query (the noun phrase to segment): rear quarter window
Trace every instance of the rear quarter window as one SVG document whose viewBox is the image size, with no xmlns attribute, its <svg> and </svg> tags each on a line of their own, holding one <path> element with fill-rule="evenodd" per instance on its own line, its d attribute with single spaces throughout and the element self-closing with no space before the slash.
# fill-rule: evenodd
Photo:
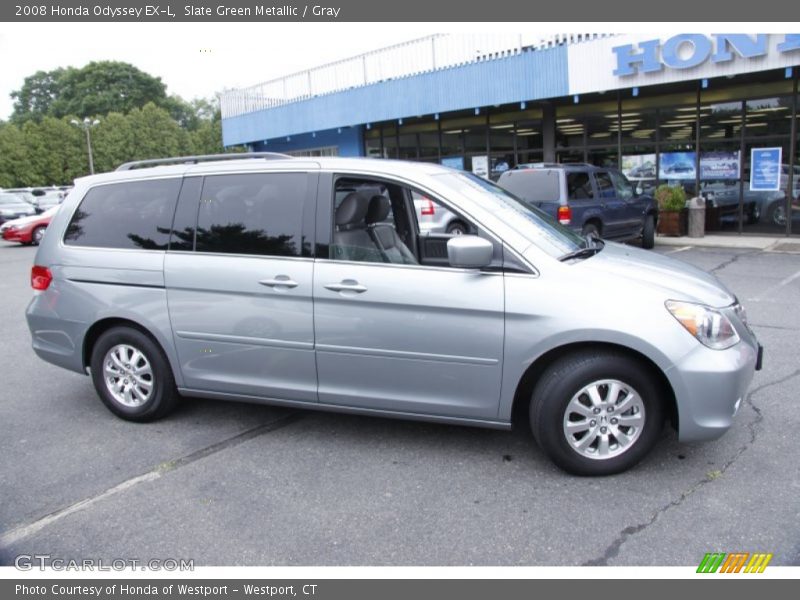
<svg viewBox="0 0 800 600">
<path fill-rule="evenodd" d="M 156 180 L 128 182 L 96 186 L 88 191 L 75 212 L 65 232 L 64 241 L 67 245 L 92 247 L 157 250 L 167 250 L 172 220 L 181 183 L 181 178 Z"/>
<path fill-rule="evenodd" d="M 559 173 L 554 170 L 529 170 L 509 172 L 502 177 L 498 183 L 502 187 L 527 203 L 556 202 L 560 201 L 560 182 Z"/>
</svg>

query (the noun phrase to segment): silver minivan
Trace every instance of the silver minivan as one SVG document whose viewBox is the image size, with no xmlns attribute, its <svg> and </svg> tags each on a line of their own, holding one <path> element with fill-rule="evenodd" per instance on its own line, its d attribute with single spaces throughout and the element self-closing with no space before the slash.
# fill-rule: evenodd
<svg viewBox="0 0 800 600">
<path fill-rule="evenodd" d="M 27 312 L 35 352 L 46 361 L 90 376 L 103 403 L 121 418 L 146 422 L 166 415 L 182 397 L 213 398 L 506 429 L 522 414 L 542 449 L 565 471 L 586 475 L 612 474 L 634 466 L 653 446 L 668 419 L 682 441 L 712 440 L 729 429 L 763 354 L 736 298 L 710 274 L 657 254 L 592 238 L 584 239 L 492 183 L 470 174 L 431 164 L 367 159 L 295 159 L 276 154 L 169 159 L 124 165 L 116 172 L 78 179 L 37 252 L 31 279 L 35 293 Z M 460 235 L 421 231 L 413 200 L 428 197 L 466 222 L 469 233 Z"/>
</svg>

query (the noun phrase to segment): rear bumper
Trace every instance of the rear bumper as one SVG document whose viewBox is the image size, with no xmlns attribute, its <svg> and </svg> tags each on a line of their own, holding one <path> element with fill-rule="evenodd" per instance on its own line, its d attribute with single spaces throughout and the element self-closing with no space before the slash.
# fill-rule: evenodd
<svg viewBox="0 0 800 600">
<path fill-rule="evenodd" d="M 83 341 L 87 326 L 83 323 L 65 320 L 52 310 L 47 295 L 38 293 L 33 298 L 26 312 L 26 316 L 32 339 L 32 346 L 35 353 L 42 359 L 52 364 L 80 373 L 85 374 L 82 352 Z"/>
<path fill-rule="evenodd" d="M 743 341 L 724 351 L 713 350 L 700 345 L 666 372 L 675 392 L 678 414 L 678 438 L 683 442 L 713 440 L 724 434 L 731 426 L 754 375 L 762 351 L 756 340 Z"/>
</svg>

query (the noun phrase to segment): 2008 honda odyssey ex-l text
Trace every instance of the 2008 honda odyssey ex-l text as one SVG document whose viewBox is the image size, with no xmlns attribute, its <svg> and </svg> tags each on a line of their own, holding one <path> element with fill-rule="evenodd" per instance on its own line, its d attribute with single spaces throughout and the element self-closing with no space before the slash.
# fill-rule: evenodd
<svg viewBox="0 0 800 600">
<path fill-rule="evenodd" d="M 76 372 L 90 373 L 101 400 L 125 420 L 146 421 L 167 415 L 181 396 L 224 399 L 508 429 L 514 415 L 527 413 L 535 439 L 558 466 L 575 474 L 601 475 L 619 472 L 636 464 L 656 443 L 666 418 L 674 424 L 682 441 L 713 440 L 729 428 L 761 358 L 761 349 L 736 298 L 711 275 L 671 259 L 631 247 L 579 236 L 485 179 L 436 165 L 365 159 L 294 159 L 277 154 L 182 158 L 126 164 L 115 172 L 80 179 L 49 227 L 32 268 L 33 299 L 26 313 L 36 353 L 43 359 Z M 461 235 L 420 231 L 413 198 L 421 195 L 458 216 L 470 233 Z"/>
</svg>

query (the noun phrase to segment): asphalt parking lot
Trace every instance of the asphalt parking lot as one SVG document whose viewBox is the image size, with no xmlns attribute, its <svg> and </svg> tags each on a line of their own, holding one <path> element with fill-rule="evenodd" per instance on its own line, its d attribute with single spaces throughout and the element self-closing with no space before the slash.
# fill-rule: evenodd
<svg viewBox="0 0 800 600">
<path fill-rule="evenodd" d="M 193 559 L 197 565 L 697 565 L 707 551 L 773 552 L 773 565 L 800 565 L 800 463 L 797 459 L 800 436 L 798 337 L 800 325 L 800 254 L 734 249 L 660 247 L 656 250 L 714 272 L 745 302 L 752 326 L 766 348 L 765 369 L 758 372 L 733 429 L 717 442 L 681 445 L 668 427 L 654 453 L 639 467 L 622 475 L 596 479 L 575 478 L 556 469 L 538 449 L 525 428 L 507 432 L 300 411 L 233 403 L 187 400 L 176 413 L 157 423 L 142 425 L 117 420 L 97 399 L 89 378 L 43 363 L 33 352 L 23 313 L 31 295 L 28 279 L 35 249 L 0 242 L 0 303 L 2 316 L 0 398 L 0 564 L 11 564 L 18 554 L 47 554 L 55 558 Z"/>
</svg>

